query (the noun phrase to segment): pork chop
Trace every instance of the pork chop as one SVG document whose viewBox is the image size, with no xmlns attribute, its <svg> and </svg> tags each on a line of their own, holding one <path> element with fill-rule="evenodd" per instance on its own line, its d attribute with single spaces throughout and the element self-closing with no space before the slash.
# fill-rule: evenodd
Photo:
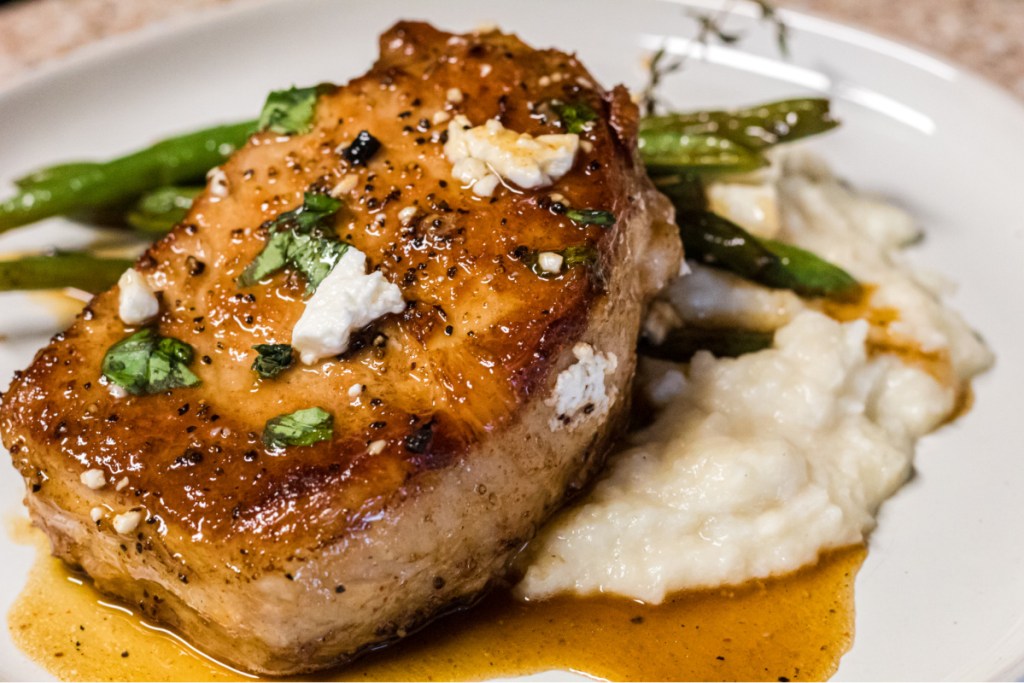
<svg viewBox="0 0 1024 683">
<path fill-rule="evenodd" d="M 125 323 L 122 285 L 95 297 L 67 331 L 56 336 L 2 397 L 2 438 L 24 480 L 31 519 L 50 536 L 54 554 L 86 570 L 98 588 L 177 629 L 202 649 L 243 669 L 276 676 L 333 666 L 405 635 L 440 613 L 470 601 L 503 577 L 512 558 L 550 513 L 592 476 L 624 421 L 640 320 L 647 301 L 678 270 L 681 251 L 669 204 L 654 191 L 636 154 L 637 110 L 623 87 L 603 91 L 575 57 L 553 50 L 536 50 L 501 32 L 452 36 L 421 23 L 400 23 L 380 37 L 381 57 L 368 73 L 343 87 L 320 87 L 310 130 L 298 133 L 258 132 L 224 164 L 183 222 L 139 259 L 135 271 L 158 293 L 159 313 L 147 326 Z M 355 331 L 342 353 L 300 360 L 274 378 L 252 371 L 256 344 L 288 344 L 310 300 L 309 278 L 288 265 L 248 281 L 244 275 L 272 239 L 275 218 L 304 204 L 304 196 L 340 198 L 343 207 L 325 220 L 340 240 L 365 255 L 369 270 L 400 290 L 402 304 Z M 195 350 L 164 362 L 185 366 L 193 381 L 127 394 L 102 375 L 110 348 L 143 328 Z M 327 417 L 326 430 L 308 444 L 267 439 L 267 422 L 314 407 Z M 521 148 L 546 145 L 562 155 L 535 167 L 507 166 L 499 141 Z"/>
</svg>

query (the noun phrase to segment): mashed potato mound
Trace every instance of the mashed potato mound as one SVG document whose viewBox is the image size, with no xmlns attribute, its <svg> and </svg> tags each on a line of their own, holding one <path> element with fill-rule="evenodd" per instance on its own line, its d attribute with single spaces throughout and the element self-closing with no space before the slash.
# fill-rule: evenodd
<svg viewBox="0 0 1024 683">
<path fill-rule="evenodd" d="M 584 500 L 555 517 L 533 544 L 517 595 L 536 600 L 560 593 L 614 593 L 657 604 L 674 591 L 727 584 L 788 572 L 815 561 L 822 551 L 860 542 L 874 525 L 878 506 L 899 488 L 911 470 L 915 441 L 952 416 L 970 377 L 991 365 L 992 355 L 959 316 L 942 305 L 937 287 L 914 274 L 901 260 L 899 250 L 917 235 L 911 219 L 898 208 L 857 195 L 841 185 L 817 159 L 797 151 L 778 158 L 773 176 L 761 176 L 757 191 L 722 189 L 714 191 L 732 218 L 750 229 L 809 249 L 840 265 L 872 289 L 862 319 L 785 291 L 767 289 L 691 262 L 692 273 L 673 284 L 666 296 L 685 323 L 776 330 L 773 348 L 732 359 L 718 359 L 702 351 L 687 365 L 644 360 L 637 380 L 649 401 L 661 409 L 653 425 L 629 438 L 630 447 L 612 458 L 604 476 Z M 757 196 L 760 211 L 748 212 L 732 197 Z M 870 315 L 879 309 L 894 312 L 888 316 Z"/>
</svg>

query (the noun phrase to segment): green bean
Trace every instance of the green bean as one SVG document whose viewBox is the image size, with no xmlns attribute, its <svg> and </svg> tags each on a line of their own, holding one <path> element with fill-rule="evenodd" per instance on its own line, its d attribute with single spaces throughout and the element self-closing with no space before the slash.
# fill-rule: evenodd
<svg viewBox="0 0 1024 683">
<path fill-rule="evenodd" d="M 235 149 L 242 146 L 255 127 L 255 123 L 250 121 L 211 128 L 161 141 L 150 147 L 111 161 L 92 164 L 69 164 L 51 168 L 48 177 L 44 168 L 43 179 L 29 184 L 14 196 L 0 203 L 0 232 L 52 216 L 102 207 L 132 200 L 148 190 L 200 178 L 211 168 L 219 164 Z"/>
<path fill-rule="evenodd" d="M 0 261 L 0 291 L 52 289 L 67 287 L 72 287 L 95 293 L 108 289 L 116 283 L 122 273 L 133 264 L 133 260 L 118 258 L 104 258 L 81 252 L 59 252 L 52 255 L 36 255 Z"/>
<path fill-rule="evenodd" d="M 642 339 L 639 349 L 640 354 L 648 357 L 675 362 L 689 362 L 697 351 L 705 350 L 717 357 L 735 357 L 769 348 L 773 342 L 774 333 L 741 329 L 717 328 L 704 328 L 685 326 L 670 331 L 663 342 L 656 345 Z"/>
<path fill-rule="evenodd" d="M 858 282 L 844 270 L 812 253 L 793 245 L 769 239 L 761 239 L 761 244 L 778 258 L 782 266 L 774 270 L 776 286 L 792 290 L 805 296 L 830 298 L 842 300 L 856 300 L 862 293 L 862 289 Z"/>
<path fill-rule="evenodd" d="M 708 206 L 708 200 L 706 194 L 705 184 L 700 175 L 696 173 L 681 173 L 654 177 L 653 181 L 657 189 L 669 199 L 679 212 L 691 210 L 706 210 Z"/>
<path fill-rule="evenodd" d="M 47 167 L 33 171 L 15 180 L 14 183 L 18 188 L 23 190 L 59 178 L 64 178 L 82 173 L 90 170 L 95 166 L 95 162 L 68 162 Z"/>
<path fill-rule="evenodd" d="M 125 221 L 132 227 L 142 232 L 157 235 L 165 234 L 185 218 L 195 198 L 203 191 L 203 187 L 187 187 L 172 186 L 160 188 L 144 194 L 130 211 L 125 214 Z"/>
<path fill-rule="evenodd" d="M 856 280 L 840 268 L 803 249 L 771 240 L 761 240 L 725 218 L 706 211 L 682 211 L 676 217 L 687 256 L 708 265 L 728 270 L 744 278 L 772 288 L 788 289 L 807 297 L 825 297 L 844 300 L 854 299 L 860 295 L 861 289 Z"/>
<path fill-rule="evenodd" d="M 764 156 L 729 139 L 715 134 L 692 134 L 667 127 L 640 131 L 639 150 L 643 161 L 649 173 L 653 175 L 678 172 L 682 170 L 695 170 L 718 173 L 739 173 L 751 171 L 764 166 L 768 163 Z"/>
<path fill-rule="evenodd" d="M 831 116 L 829 100 L 821 98 L 803 98 L 772 102 L 734 111 L 705 111 L 686 113 L 674 113 L 662 116 L 647 117 L 641 120 L 641 139 L 670 131 L 681 136 L 719 136 L 756 153 L 774 145 L 825 132 L 837 126 L 838 122 Z"/>
</svg>

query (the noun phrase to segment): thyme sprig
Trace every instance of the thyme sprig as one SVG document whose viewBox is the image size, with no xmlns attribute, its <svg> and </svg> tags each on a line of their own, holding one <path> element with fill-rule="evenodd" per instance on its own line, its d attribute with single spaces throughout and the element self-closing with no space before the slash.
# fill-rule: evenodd
<svg viewBox="0 0 1024 683">
<path fill-rule="evenodd" d="M 744 34 L 726 29 L 725 24 L 735 6 L 735 0 L 727 0 L 718 11 L 712 12 L 689 11 L 687 15 L 697 23 L 697 33 L 692 41 L 705 48 L 714 43 L 729 45 L 735 44 L 743 40 Z M 651 116 L 656 113 L 661 103 L 657 93 L 658 87 L 666 77 L 683 69 L 689 55 L 682 55 L 666 61 L 667 53 L 664 46 L 654 52 L 649 61 L 647 82 L 640 95 L 640 106 L 645 115 Z M 759 10 L 758 20 L 773 26 L 778 52 L 785 58 L 789 58 L 789 28 L 772 2 L 768 0 L 750 0 Z"/>
</svg>

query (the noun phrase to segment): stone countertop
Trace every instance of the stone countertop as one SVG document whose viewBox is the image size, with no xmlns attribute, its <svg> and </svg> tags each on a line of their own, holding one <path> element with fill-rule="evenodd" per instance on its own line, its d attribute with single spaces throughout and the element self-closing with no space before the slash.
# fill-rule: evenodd
<svg viewBox="0 0 1024 683">
<path fill-rule="evenodd" d="M 779 0 L 778 5 L 807 11 L 854 25 L 912 44 L 918 45 L 969 67 L 1024 99 L 1024 0 Z M 65 54 L 91 42 L 181 14 L 219 5 L 247 2 L 251 0 L 55 0 L 18 0 L 0 7 L 0 85 L 55 57 Z"/>
</svg>

